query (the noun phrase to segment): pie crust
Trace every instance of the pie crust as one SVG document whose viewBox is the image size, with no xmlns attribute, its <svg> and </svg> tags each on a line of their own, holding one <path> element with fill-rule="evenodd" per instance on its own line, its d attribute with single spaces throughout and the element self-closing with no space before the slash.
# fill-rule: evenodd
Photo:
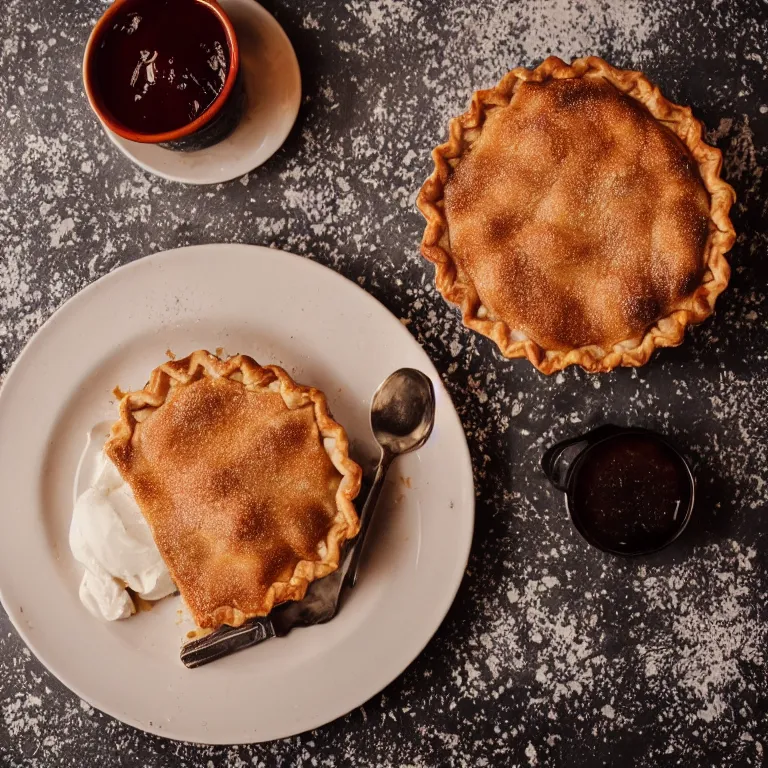
<svg viewBox="0 0 768 768">
<path fill-rule="evenodd" d="M 343 428 L 331 417 L 323 392 L 298 384 L 279 366 L 260 366 L 249 356 L 239 355 L 223 360 L 201 349 L 183 359 L 167 362 L 154 370 L 145 389 L 124 395 L 105 452 L 131 487 L 171 575 L 199 627 L 208 628 L 224 624 L 238 626 L 251 617 L 265 615 L 278 603 L 303 599 L 309 583 L 337 569 L 343 543 L 357 534 L 359 523 L 353 502 L 360 488 L 362 470 L 349 456 L 349 441 Z"/>
<path fill-rule="evenodd" d="M 493 88 L 474 93 L 469 110 L 449 123 L 449 140 L 433 150 L 434 171 L 420 191 L 416 204 L 427 221 L 421 247 L 422 254 L 436 265 L 436 286 L 445 299 L 461 309 L 464 325 L 494 340 L 506 358 L 526 357 L 545 375 L 577 363 L 592 373 L 645 364 L 656 348 L 681 344 L 686 326 L 703 321 L 713 312 L 716 298 L 726 288 L 731 270 L 724 256 L 736 240 L 728 214 L 736 193 L 720 177 L 722 154 L 702 140 L 703 126 L 687 108 L 669 102 L 642 73 L 614 68 L 598 57 L 579 58 L 569 65 L 551 56 L 532 71 L 521 67 L 512 70 Z"/>
</svg>

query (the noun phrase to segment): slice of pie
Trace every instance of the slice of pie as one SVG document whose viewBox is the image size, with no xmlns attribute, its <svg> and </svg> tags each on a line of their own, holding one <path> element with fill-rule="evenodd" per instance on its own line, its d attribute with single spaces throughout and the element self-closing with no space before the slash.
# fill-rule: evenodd
<svg viewBox="0 0 768 768">
<path fill-rule="evenodd" d="M 446 300 L 461 307 L 464 324 L 494 340 L 506 358 L 527 357 L 541 372 L 552 373 L 574 363 L 594 372 L 645 364 L 656 347 L 679 345 L 687 326 L 709 317 L 731 274 L 725 256 L 736 238 L 728 214 L 736 195 L 720 177 L 722 153 L 703 142 L 702 125 L 687 108 L 670 103 L 642 73 L 616 69 L 597 57 L 579 59 L 569 65 L 552 56 L 535 69 L 514 68 L 493 89 L 475 92 L 468 112 L 450 121 L 449 140 L 432 151 L 435 170 L 419 192 L 417 205 L 427 220 L 421 253 L 436 265 L 436 285 Z"/>
<path fill-rule="evenodd" d="M 131 488 L 173 580 L 200 627 L 237 626 L 249 618 L 267 614 L 277 603 L 302 599 L 309 583 L 337 569 L 343 543 L 358 532 L 358 520 L 353 502 L 360 488 L 361 469 L 349 456 L 347 434 L 331 417 L 325 396 L 316 389 L 299 385 L 279 366 L 260 367 L 252 358 L 240 354 L 223 361 L 206 351 L 198 351 L 183 359 L 167 362 L 154 370 L 145 389 L 124 395 L 120 403 L 120 416 L 104 449 Z"/>
</svg>

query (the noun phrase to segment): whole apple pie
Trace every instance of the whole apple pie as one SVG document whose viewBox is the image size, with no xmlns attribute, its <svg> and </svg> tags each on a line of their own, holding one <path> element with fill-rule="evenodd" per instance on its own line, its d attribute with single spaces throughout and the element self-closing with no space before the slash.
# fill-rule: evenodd
<svg viewBox="0 0 768 768">
<path fill-rule="evenodd" d="M 642 73 L 618 69 L 593 56 L 567 64 L 553 56 L 534 69 L 514 68 L 495 87 L 474 93 L 469 110 L 449 123 L 449 140 L 432 151 L 435 169 L 418 194 L 417 204 L 427 221 L 421 253 L 436 265 L 436 285 L 446 300 L 460 307 L 465 325 L 492 339 L 507 358 L 526 357 L 543 373 L 552 373 L 574 363 L 594 372 L 644 364 L 656 348 L 680 344 L 687 326 L 709 317 L 731 274 L 725 256 L 736 238 L 728 213 L 736 195 L 720 177 L 722 154 L 703 140 L 703 127 L 688 108 L 672 104 Z"/>
</svg>

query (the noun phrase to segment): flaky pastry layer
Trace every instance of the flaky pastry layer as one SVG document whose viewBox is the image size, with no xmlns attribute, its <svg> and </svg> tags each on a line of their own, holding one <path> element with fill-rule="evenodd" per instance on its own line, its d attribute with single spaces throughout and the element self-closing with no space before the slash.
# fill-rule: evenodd
<svg viewBox="0 0 768 768">
<path fill-rule="evenodd" d="M 541 372 L 549 374 L 574 363 L 594 372 L 644 364 L 657 347 L 679 345 L 689 324 L 701 322 L 713 312 L 716 298 L 727 286 L 730 270 L 725 255 L 736 238 L 728 213 L 736 197 L 732 188 L 720 178 L 722 154 L 704 142 L 702 123 L 692 116 L 690 108 L 670 103 L 642 73 L 616 69 L 597 57 L 580 58 L 569 65 L 552 56 L 535 69 L 516 68 L 507 74 L 496 87 L 474 93 L 469 110 L 449 123 L 449 140 L 432 151 L 435 169 L 418 194 L 417 205 L 427 221 L 421 248 L 423 255 L 436 265 L 436 286 L 446 300 L 460 307 L 465 325 L 494 340 L 506 358 L 527 357 Z M 709 197 L 709 228 L 703 247 L 700 276 L 683 264 L 667 281 L 687 287 L 662 307 L 664 315 L 651 318 L 639 333 L 628 331 L 626 339 L 609 335 L 622 327 L 621 316 L 604 323 L 595 311 L 581 313 L 580 326 L 604 326 L 605 345 L 578 342 L 578 330 L 571 333 L 572 348 L 550 333 L 532 333 L 522 321 L 511 325 L 490 306 L 484 305 L 480 293 L 490 293 L 487 282 L 483 287 L 468 273 L 467 242 L 487 246 L 503 230 L 515 230 L 528 214 L 526 210 L 511 210 L 508 217 L 489 216 L 489 220 L 473 223 L 471 214 L 452 238 L 446 206 L 446 193 L 462 161 L 480 141 L 489 116 L 493 116 L 494 130 L 498 130 L 498 120 L 522 84 L 565 80 L 577 78 L 608 84 L 643 107 L 661 124 L 670 129 L 690 153 Z M 544 290 L 538 298 L 538 310 L 550 313 L 544 331 L 568 324 L 569 281 L 563 277 L 561 295 L 547 296 Z M 513 298 L 526 287 L 514 284 L 519 275 L 510 259 L 492 278 Z M 643 312 L 652 312 L 654 302 L 625 288 L 624 303 L 639 302 L 628 314 L 642 318 Z M 472 209 L 474 192 L 484 179 L 482 166 L 462 191 L 463 198 L 451 203 Z M 544 226 L 540 236 L 530 237 L 531 251 L 546 251 L 546 238 L 554 233 Z M 468 265 L 481 274 L 494 266 L 484 263 L 482 249 Z M 503 212 L 504 189 L 488 198 Z M 541 170 L 535 152 L 531 150 L 530 172 L 534 176 Z M 606 317 L 610 317 L 610 296 L 606 300 Z M 685 285 L 695 274 L 696 286 Z M 548 265 L 557 275 L 558 263 Z M 493 176 L 495 169 L 490 167 L 487 176 Z M 547 219 L 549 211 L 537 214 Z M 503 260 L 503 249 L 496 257 Z M 604 309 L 598 301 L 594 308 Z"/>
<path fill-rule="evenodd" d="M 323 392 L 298 384 L 279 366 L 261 366 L 248 356 L 239 355 L 223 360 L 201 349 L 183 359 L 166 362 L 154 370 L 145 389 L 124 395 L 105 452 L 131 487 L 171 575 L 199 627 L 237 626 L 285 601 L 302 599 L 310 582 L 327 575 L 338 567 L 343 543 L 357 533 L 359 524 L 353 501 L 360 490 L 361 469 L 349 456 L 349 441 L 343 428 L 332 418 Z"/>
</svg>

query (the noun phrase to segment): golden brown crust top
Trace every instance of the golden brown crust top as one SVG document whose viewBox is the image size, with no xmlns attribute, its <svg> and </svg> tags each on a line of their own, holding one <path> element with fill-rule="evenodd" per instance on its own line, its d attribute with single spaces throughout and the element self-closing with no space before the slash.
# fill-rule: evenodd
<svg viewBox="0 0 768 768">
<path fill-rule="evenodd" d="M 361 470 L 349 457 L 346 433 L 329 415 L 324 395 L 316 390 L 295 384 L 285 371 L 273 365 L 263 368 L 244 355 L 221 361 L 202 350 L 157 368 L 145 390 L 126 395 L 120 403 L 121 415 L 104 450 L 131 487 L 176 585 L 199 626 L 238 625 L 250 617 L 267 614 L 276 603 L 302 598 L 310 581 L 326 575 L 338 567 L 341 543 L 357 533 L 358 522 L 352 501 L 359 490 Z"/>
<path fill-rule="evenodd" d="M 418 206 L 428 221 L 421 252 L 437 265 L 436 283 L 446 299 L 462 307 L 465 324 L 495 340 L 507 357 L 526 356 L 546 374 L 576 362 L 593 371 L 645 363 L 655 347 L 680 343 L 686 325 L 711 315 L 715 299 L 728 282 L 729 270 L 724 257 L 735 236 L 728 215 L 734 191 L 719 178 L 721 155 L 701 140 L 702 127 L 688 109 L 669 103 L 641 73 L 618 70 L 594 57 L 574 61 L 570 67 L 553 56 L 534 70 L 514 69 L 495 88 L 475 93 L 469 112 L 450 122 L 450 141 L 434 150 L 435 171 L 419 193 Z"/>
<path fill-rule="evenodd" d="M 703 249 L 709 229 L 709 198 L 688 151 L 672 132 L 655 120 L 646 109 L 602 80 L 571 79 L 521 84 L 507 107 L 488 114 L 481 134 L 457 166 L 445 187 L 445 213 L 450 233 L 451 250 L 458 266 L 476 286 L 480 300 L 492 316 L 521 331 L 545 349 L 559 350 L 591 345 L 605 347 L 640 335 L 698 286 L 703 265 Z"/>
</svg>

